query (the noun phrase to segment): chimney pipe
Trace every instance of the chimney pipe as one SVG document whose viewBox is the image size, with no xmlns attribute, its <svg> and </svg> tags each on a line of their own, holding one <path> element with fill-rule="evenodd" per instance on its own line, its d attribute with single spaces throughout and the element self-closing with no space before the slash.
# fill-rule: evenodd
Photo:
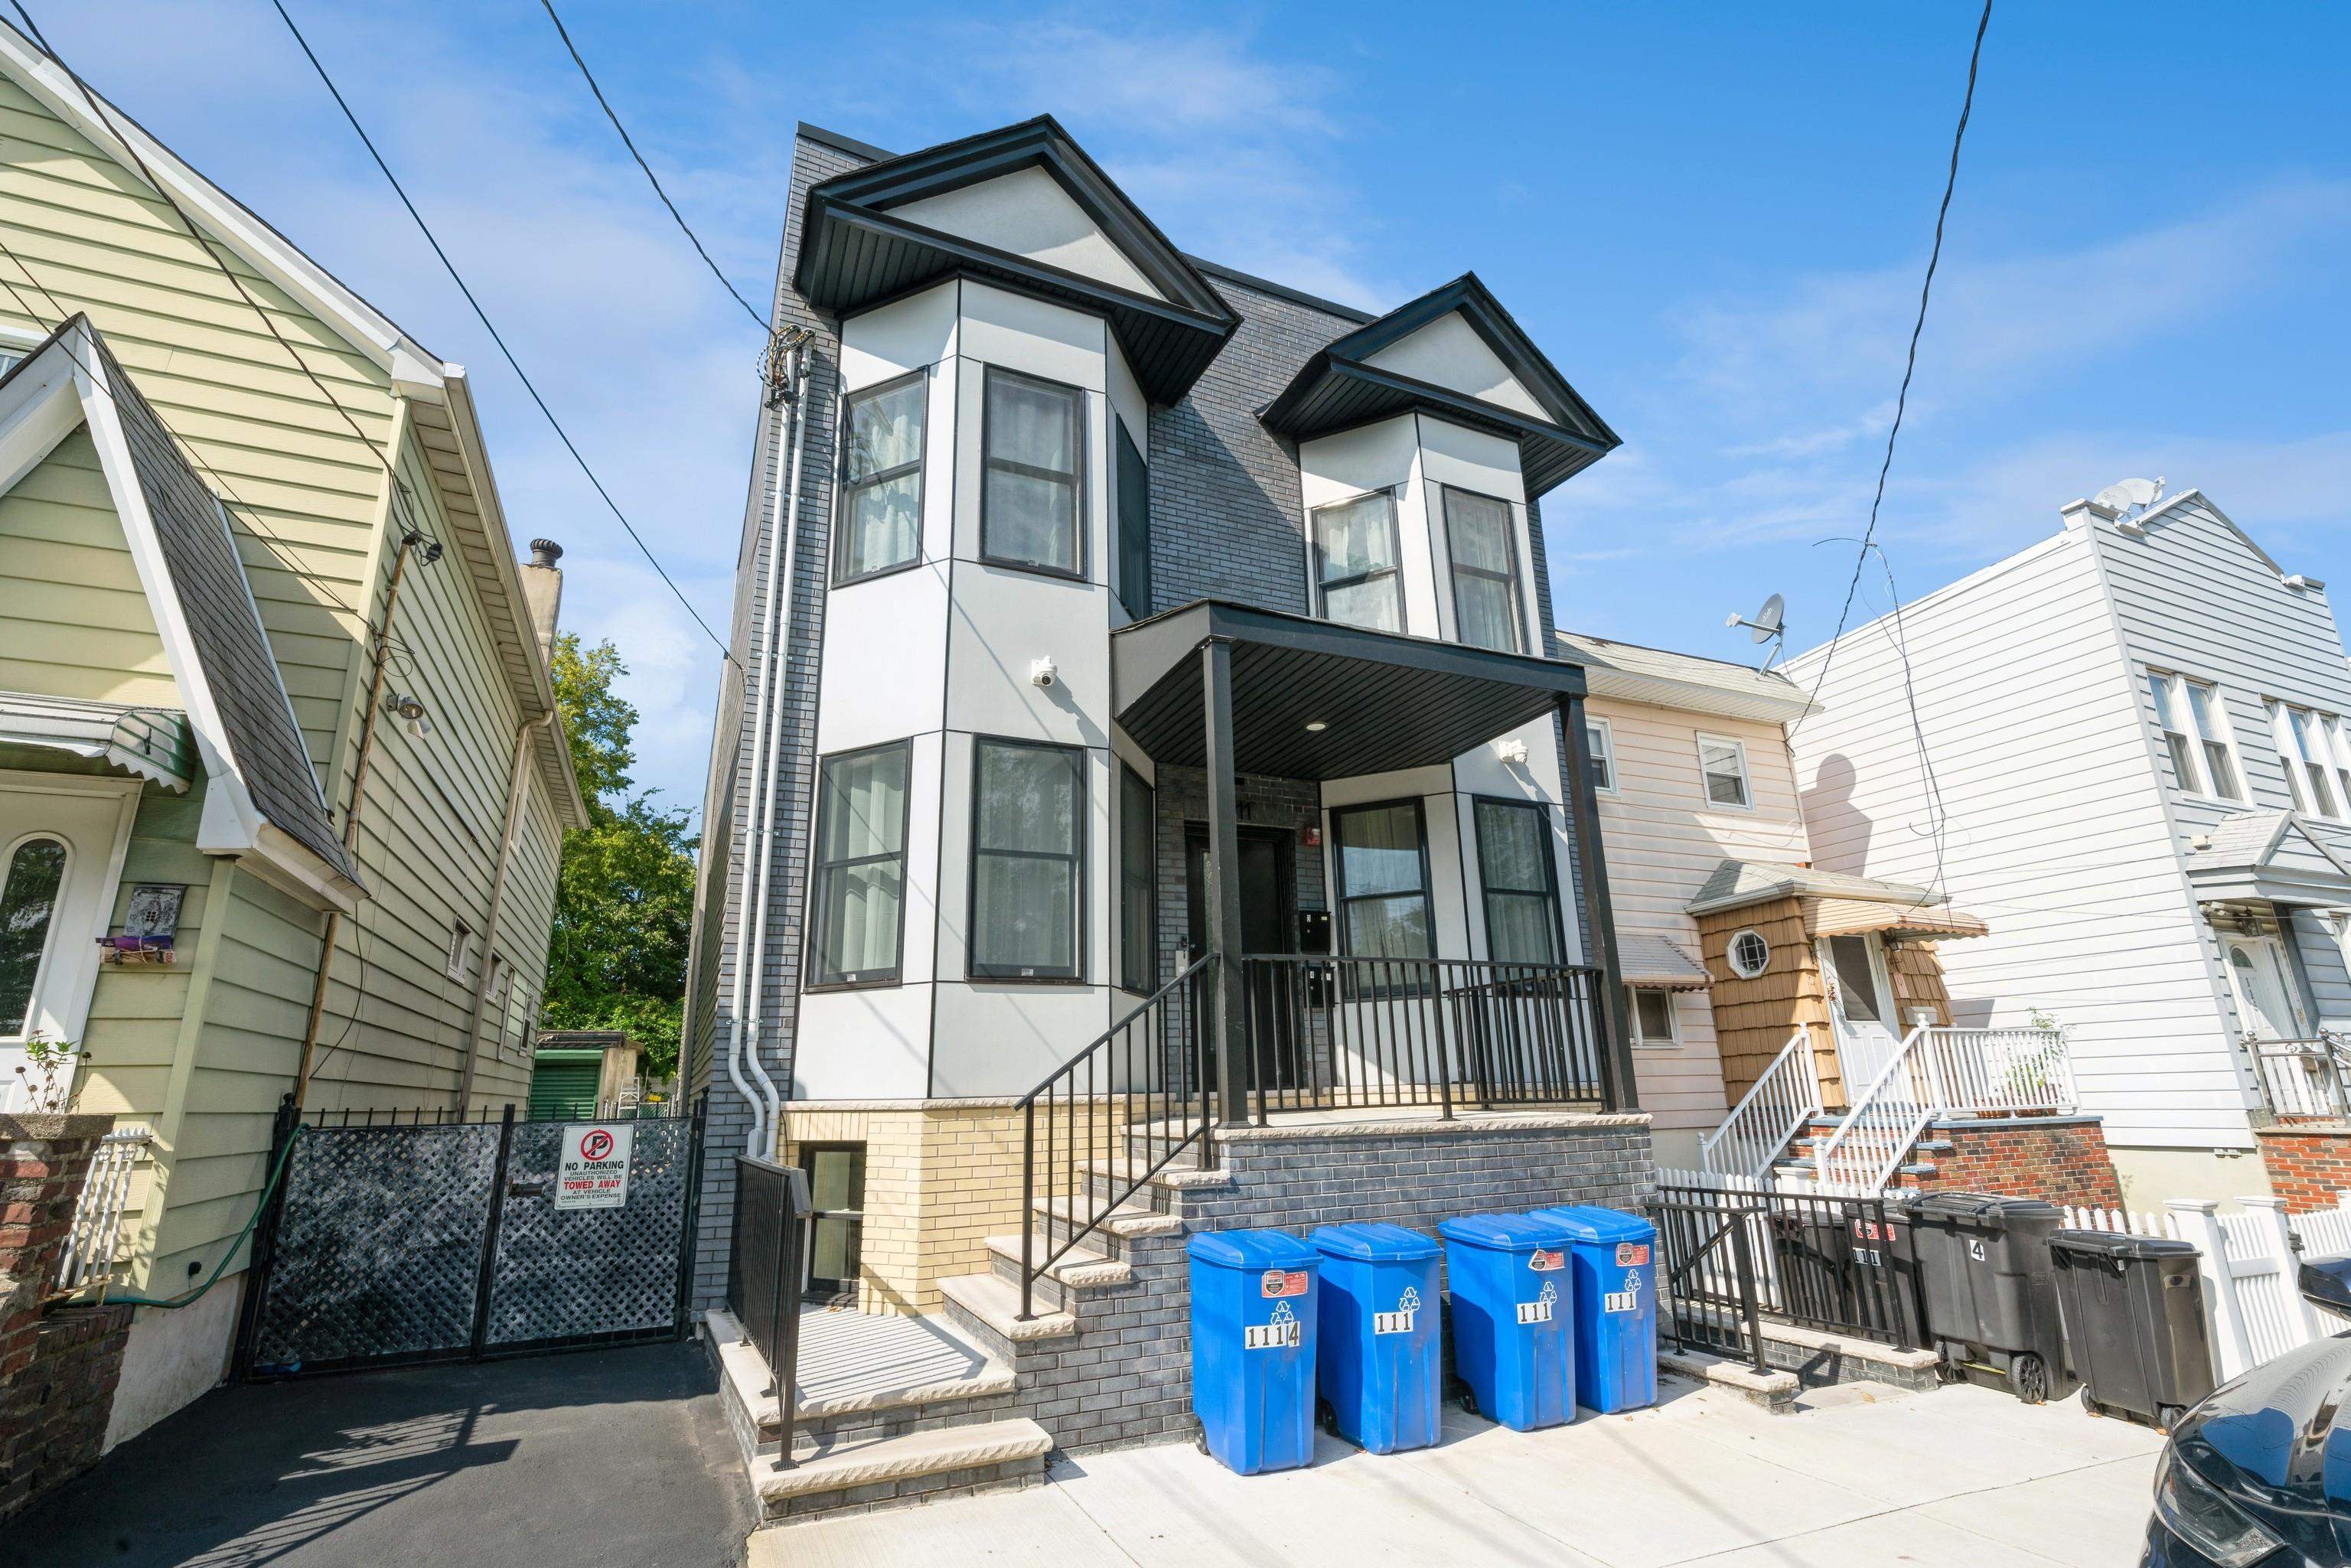
<svg viewBox="0 0 2351 1568">
<path fill-rule="evenodd" d="M 2078 498 L 2061 507 L 2061 516 L 2067 529 L 2085 528 L 2099 522 L 2114 522 L 2118 517 L 2120 512 L 2086 498 Z"/>
</svg>

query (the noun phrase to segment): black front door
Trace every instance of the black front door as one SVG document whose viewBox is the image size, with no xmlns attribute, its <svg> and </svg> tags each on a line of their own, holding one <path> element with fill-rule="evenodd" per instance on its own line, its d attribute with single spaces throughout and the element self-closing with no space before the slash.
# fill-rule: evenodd
<svg viewBox="0 0 2351 1568">
<path fill-rule="evenodd" d="M 1287 830 L 1243 825 L 1238 830 L 1240 876 L 1240 951 L 1245 955 L 1285 954 L 1295 950 L 1296 913 L 1294 834 Z M 1293 991 L 1301 991 L 1302 978 L 1288 974 L 1288 966 L 1259 966 L 1243 971 L 1249 1004 L 1249 1027 L 1258 1065 L 1257 1085 L 1265 1088 L 1298 1087 L 1298 1047 L 1301 1025 L 1300 1009 L 1287 1004 Z M 1208 838 L 1206 825 L 1195 822 L 1186 827 L 1186 887 L 1188 943 L 1194 956 L 1205 951 L 1207 945 Z M 1206 1061 L 1213 1062 L 1214 1041 L 1207 1041 Z"/>
</svg>

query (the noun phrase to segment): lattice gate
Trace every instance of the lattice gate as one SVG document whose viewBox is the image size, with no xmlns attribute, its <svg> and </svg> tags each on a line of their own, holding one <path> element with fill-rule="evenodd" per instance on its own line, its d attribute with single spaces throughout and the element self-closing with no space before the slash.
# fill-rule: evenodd
<svg viewBox="0 0 2351 1568">
<path fill-rule="evenodd" d="M 278 1138 L 286 1169 L 255 1241 L 253 1276 L 238 1333 L 237 1368 L 248 1379 L 674 1337 L 686 1328 L 685 1294 L 704 1119 L 699 1105 L 692 1114 L 634 1120 L 626 1202 L 621 1207 L 558 1209 L 554 1197 L 565 1123 L 504 1119 L 467 1123 L 394 1119 L 296 1127 L 281 1114 Z"/>
</svg>

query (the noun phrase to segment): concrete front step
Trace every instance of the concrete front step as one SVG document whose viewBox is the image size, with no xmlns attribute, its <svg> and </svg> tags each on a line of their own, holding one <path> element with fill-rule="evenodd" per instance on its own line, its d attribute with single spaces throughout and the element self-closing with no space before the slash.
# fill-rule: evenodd
<svg viewBox="0 0 2351 1568">
<path fill-rule="evenodd" d="M 1077 1335 L 1076 1316 L 1038 1297 L 1031 1318 L 1019 1320 L 1019 1285 L 991 1271 L 946 1278 L 938 1282 L 950 1321 L 996 1354 L 1010 1362 L 1021 1353 Z"/>
<path fill-rule="evenodd" d="M 1060 1310 L 1071 1307 L 1072 1293 L 1129 1283 L 1134 1278 L 1131 1265 L 1123 1259 L 1111 1257 L 1083 1241 L 1072 1246 L 1040 1272 L 1036 1284 L 1037 1301 Z M 991 1272 L 1018 1290 L 1020 1281 L 1022 1239 L 1017 1235 L 987 1238 L 984 1243 L 989 1254 Z M 1031 1233 L 1030 1259 L 1040 1261 L 1051 1253 L 1054 1244 L 1044 1233 Z"/>
<path fill-rule="evenodd" d="M 1054 1439 L 1033 1420 L 1017 1417 L 985 1424 L 917 1432 L 851 1446 L 788 1467 L 770 1457 L 754 1469 L 753 1479 L 763 1519 L 772 1521 L 810 1513 L 916 1500 L 942 1495 L 1024 1484 L 1041 1476 Z"/>
<path fill-rule="evenodd" d="M 1095 1237 L 1102 1238 L 1101 1249 L 1113 1256 L 1124 1256 L 1123 1242 L 1139 1238 L 1184 1234 L 1186 1228 L 1183 1216 L 1128 1203 L 1105 1210 L 1096 1202 L 1083 1202 L 1066 1198 L 1033 1199 L 1032 1208 L 1045 1219 L 1047 1230 L 1060 1239 L 1081 1228 L 1090 1246 Z"/>
<path fill-rule="evenodd" d="M 1126 1205 L 1181 1217 L 1186 1194 L 1228 1190 L 1234 1183 L 1229 1172 L 1219 1168 L 1201 1169 L 1186 1155 L 1146 1176 L 1150 1161 L 1122 1158 L 1093 1161 L 1087 1167 L 1092 1195 L 1099 1201 L 1119 1198 Z"/>
<path fill-rule="evenodd" d="M 795 1401 L 793 1444 L 795 1457 L 809 1458 L 877 1438 L 986 1421 L 1010 1414 L 1018 1382 L 1008 1365 L 986 1352 L 972 1337 L 934 1319 L 862 1318 L 860 1322 L 904 1333 L 853 1343 L 828 1343 L 822 1313 L 803 1320 L 800 1371 L 804 1385 Z M 736 1320 L 723 1307 L 705 1313 L 705 1334 L 722 1383 L 722 1397 L 748 1466 L 772 1457 L 782 1449 L 782 1421 L 771 1372 L 755 1346 L 744 1342 Z"/>
</svg>

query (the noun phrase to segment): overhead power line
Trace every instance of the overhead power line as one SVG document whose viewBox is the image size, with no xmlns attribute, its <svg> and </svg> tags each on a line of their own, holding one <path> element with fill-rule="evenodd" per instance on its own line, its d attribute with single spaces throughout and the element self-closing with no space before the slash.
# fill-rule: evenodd
<svg viewBox="0 0 2351 1568">
<path fill-rule="evenodd" d="M 578 49 L 550 0 L 542 0 L 542 5 L 569 53 L 610 122 L 664 205 L 718 283 L 738 303 L 764 335 L 772 330 L 768 318 L 747 300 L 724 274 L 661 183 L 639 150 Z"/>
<path fill-rule="evenodd" d="M 1970 121 L 1981 51 L 1992 9 L 1991 0 L 1986 0 L 1975 34 L 1965 93 L 1950 152 L 1946 186 L 1938 209 L 1932 246 L 1907 350 L 1905 369 L 1867 525 L 1859 543 L 1855 562 L 1836 625 L 1810 695 L 1816 700 L 1834 660 L 1837 641 L 1845 630 L 1861 578 L 1872 549 L 1895 447 L 1902 424 L 1934 279 L 1954 192 L 1963 141 Z"/>
<path fill-rule="evenodd" d="M 271 2 L 350 124 L 513 371 L 602 501 L 686 612 L 726 659 L 733 660 L 728 645 L 709 626 L 635 528 L 539 392 L 413 203 L 280 0 Z"/>
</svg>

